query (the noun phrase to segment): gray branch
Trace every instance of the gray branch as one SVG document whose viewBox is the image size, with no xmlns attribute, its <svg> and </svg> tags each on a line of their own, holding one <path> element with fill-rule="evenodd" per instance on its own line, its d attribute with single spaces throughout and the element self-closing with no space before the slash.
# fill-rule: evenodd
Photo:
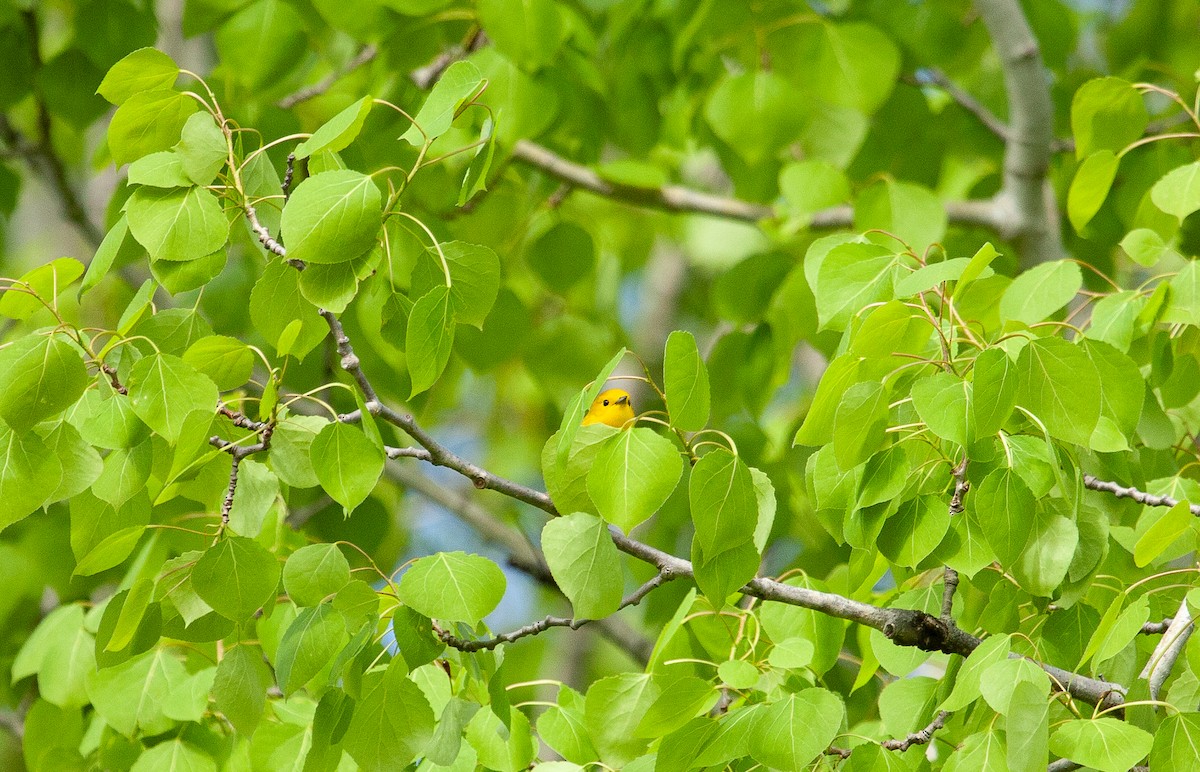
<svg viewBox="0 0 1200 772">
<path fill-rule="evenodd" d="M 1150 699 L 1157 700 L 1162 686 L 1170 675 L 1176 661 L 1194 630 L 1193 620 L 1185 599 L 1180 604 L 1179 609 L 1152 653 L 1140 677 L 1148 681 Z"/>
<path fill-rule="evenodd" d="M 1008 128 L 1002 189 L 992 201 L 1006 216 L 1009 237 L 1014 238 L 1026 265 L 1060 259 L 1063 255 L 1059 218 L 1053 192 L 1046 179 L 1052 153 L 1053 135 L 1053 109 L 1046 72 L 1038 45 L 1017 0 L 976 0 L 975 5 L 992 40 L 1001 64 L 1009 107 Z"/>
<path fill-rule="evenodd" d="M 1084 486 L 1092 490 L 1110 493 L 1118 498 L 1130 498 L 1146 506 L 1167 507 L 1174 507 L 1180 502 L 1169 495 L 1159 495 L 1151 494 L 1130 486 L 1123 486 L 1116 482 L 1101 480 L 1090 474 L 1084 474 L 1083 479 Z M 1200 505 L 1194 504 L 1189 504 L 1189 509 L 1193 515 L 1200 516 Z"/>
</svg>

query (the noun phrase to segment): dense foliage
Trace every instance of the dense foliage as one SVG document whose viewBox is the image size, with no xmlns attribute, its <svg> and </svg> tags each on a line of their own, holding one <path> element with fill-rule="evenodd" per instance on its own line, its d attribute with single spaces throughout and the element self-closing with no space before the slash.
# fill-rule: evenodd
<svg viewBox="0 0 1200 772">
<path fill-rule="evenodd" d="M 1200 740 L 1200 639 L 1191 639 L 1200 491 L 1200 272 L 1196 4 L 1153 0 L 1099 7 L 1056 0 L 802 1 L 601 0 L 187 0 L 177 23 L 151 0 L 0 2 L 0 207 L 8 243 L 0 263 L 0 562 L 0 767 L 55 770 L 717 769 L 1190 769 Z M 629 389 L 639 414 L 632 426 L 580 425 L 604 385 Z M 63 258 L 22 234 L 56 217 L 84 246 Z"/>
</svg>

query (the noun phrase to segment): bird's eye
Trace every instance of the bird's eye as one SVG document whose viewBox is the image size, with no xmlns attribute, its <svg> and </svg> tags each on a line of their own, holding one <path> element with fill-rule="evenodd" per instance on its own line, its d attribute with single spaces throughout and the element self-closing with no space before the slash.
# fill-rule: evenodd
<svg viewBox="0 0 1200 772">
<path fill-rule="evenodd" d="M 603 405 L 605 406 L 609 406 L 610 403 L 608 399 L 606 399 L 603 401 Z"/>
</svg>

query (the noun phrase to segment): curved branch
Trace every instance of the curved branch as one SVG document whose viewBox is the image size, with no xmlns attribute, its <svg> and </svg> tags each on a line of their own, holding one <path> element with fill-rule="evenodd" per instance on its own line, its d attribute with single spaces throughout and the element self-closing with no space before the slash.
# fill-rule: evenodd
<svg viewBox="0 0 1200 772">
<path fill-rule="evenodd" d="M 1193 619 L 1186 600 L 1181 601 L 1178 611 L 1152 653 L 1140 677 L 1148 681 L 1150 700 L 1157 700 L 1162 686 L 1170 675 L 1178 656 L 1182 652 L 1194 630 Z"/>
<path fill-rule="evenodd" d="M 493 649 L 502 644 L 514 642 L 522 638 L 538 634 L 554 627 L 568 627 L 573 630 L 600 620 L 585 618 L 572 618 L 549 615 L 544 618 L 507 633 L 484 639 L 470 640 L 457 637 L 443 630 L 438 631 L 439 638 L 447 645 L 460 651 L 471 652 Z M 618 611 L 638 603 L 650 592 L 665 583 L 677 577 L 661 571 L 620 603 Z"/>
<path fill-rule="evenodd" d="M 645 188 L 617 185 L 604 179 L 592 169 L 570 161 L 542 146 L 527 140 L 519 140 L 512 149 L 513 158 L 540 169 L 576 187 L 607 197 L 631 203 L 674 212 L 691 212 L 753 222 L 776 217 L 776 211 L 770 206 L 711 194 L 675 185 L 668 185 L 657 188 Z"/>
<path fill-rule="evenodd" d="M 635 205 L 679 213 L 694 213 L 752 222 L 778 218 L 782 215 L 775 207 L 707 193 L 676 185 L 668 185 L 657 188 L 640 188 L 616 185 L 602 178 L 594 170 L 565 158 L 542 146 L 528 140 L 519 140 L 513 148 L 512 158 L 541 170 L 571 185 L 605 197 Z M 967 200 L 945 202 L 948 221 L 955 224 L 982 227 L 993 231 L 1002 237 L 1009 238 L 1015 233 L 1003 207 L 994 200 Z M 855 210 L 847 204 L 817 211 L 810 216 L 810 229 L 823 230 L 853 227 Z"/>
<path fill-rule="evenodd" d="M 992 40 L 1001 64 L 1009 107 L 1009 116 L 1002 189 L 994 200 L 999 207 L 1008 207 L 1013 218 L 1016 240 L 1027 265 L 1058 259 L 1063 255 L 1059 219 L 1053 193 L 1046 180 L 1052 153 L 1053 135 L 1053 109 L 1046 72 L 1037 42 L 1017 0 L 976 0 L 975 5 Z"/>
</svg>

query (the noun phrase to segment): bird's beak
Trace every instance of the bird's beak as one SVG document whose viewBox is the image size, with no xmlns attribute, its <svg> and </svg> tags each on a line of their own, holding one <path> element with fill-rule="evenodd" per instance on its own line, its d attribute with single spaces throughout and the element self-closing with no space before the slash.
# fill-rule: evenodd
<svg viewBox="0 0 1200 772">
<path fill-rule="evenodd" d="M 616 404 L 629 404 L 631 399 L 627 396 L 622 396 L 616 400 Z"/>
</svg>

